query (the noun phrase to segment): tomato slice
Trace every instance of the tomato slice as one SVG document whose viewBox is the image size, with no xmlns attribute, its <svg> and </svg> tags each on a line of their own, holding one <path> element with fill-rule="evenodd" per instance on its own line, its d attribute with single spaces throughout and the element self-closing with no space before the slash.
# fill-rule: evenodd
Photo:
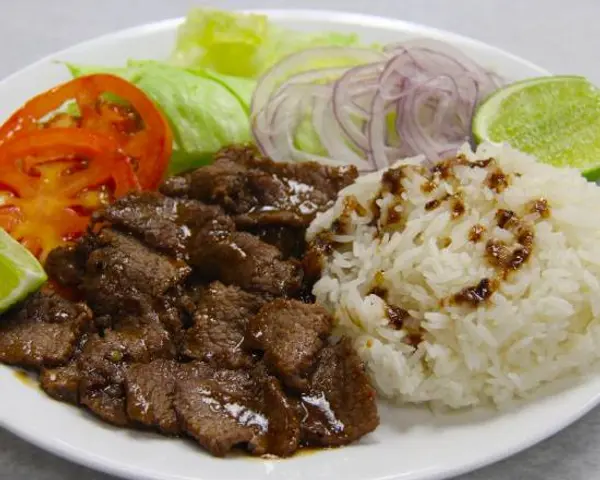
<svg viewBox="0 0 600 480">
<path fill-rule="evenodd" d="M 43 127 L 50 128 L 65 128 L 79 127 L 104 133 L 116 141 L 119 147 L 130 159 L 142 189 L 156 189 L 165 175 L 172 150 L 172 134 L 168 123 L 160 111 L 146 95 L 134 85 L 116 76 L 108 74 L 95 74 L 77 78 L 33 98 L 11 116 L 0 129 L 0 143 L 4 142 L 21 132 L 35 131 Z M 76 102 L 80 113 L 80 117 L 71 117 L 63 113 L 56 113 L 60 108 L 72 101 Z M 118 97 L 120 103 L 114 103 L 106 100 L 106 93 Z"/>
<path fill-rule="evenodd" d="M 139 189 L 136 176 L 128 158 L 118 150 L 115 140 L 100 133 L 77 128 L 51 128 L 14 136 L 0 145 L 0 225 L 43 261 L 53 248 L 77 237 L 87 230 L 92 212 L 130 191 Z"/>
</svg>

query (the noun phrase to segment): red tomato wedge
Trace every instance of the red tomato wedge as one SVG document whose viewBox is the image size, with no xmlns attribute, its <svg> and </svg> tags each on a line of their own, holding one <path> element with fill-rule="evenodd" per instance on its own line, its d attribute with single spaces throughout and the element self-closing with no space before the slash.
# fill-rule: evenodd
<svg viewBox="0 0 600 480">
<path fill-rule="evenodd" d="M 87 230 L 92 212 L 128 192 L 139 188 L 137 179 L 129 159 L 119 150 L 116 139 L 90 130 L 77 128 L 48 128 L 11 136 L 0 145 L 0 225 L 43 261 L 52 249 L 83 234 Z"/>
<path fill-rule="evenodd" d="M 146 95 L 134 85 L 116 76 L 108 74 L 95 74 L 77 78 L 33 98 L 11 116 L 0 129 L 0 144 L 15 136 L 45 128 L 64 128 L 75 127 L 102 133 L 113 139 L 124 154 L 129 157 L 142 189 L 156 189 L 165 176 L 172 151 L 172 135 L 168 123 L 160 111 Z M 79 116 L 75 117 L 59 112 L 60 108 L 73 101 L 78 105 Z M 118 98 L 118 103 L 107 101 L 107 93 Z"/>
</svg>

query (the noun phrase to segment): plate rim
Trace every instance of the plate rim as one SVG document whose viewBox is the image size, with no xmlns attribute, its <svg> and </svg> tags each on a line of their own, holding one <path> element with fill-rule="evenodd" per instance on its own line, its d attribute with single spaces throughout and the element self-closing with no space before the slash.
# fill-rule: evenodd
<svg viewBox="0 0 600 480">
<path fill-rule="evenodd" d="M 262 14 L 271 17 L 297 17 L 305 21 L 321 21 L 324 17 L 335 17 L 335 23 L 350 25 L 361 24 L 375 28 L 427 32 L 427 35 L 452 39 L 455 43 L 469 44 L 477 48 L 488 50 L 516 62 L 545 74 L 552 74 L 549 70 L 544 67 L 503 49 L 474 38 L 439 28 L 397 18 L 351 12 L 341 10 L 321 9 L 234 9 L 233 12 Z M 138 25 L 118 30 L 87 39 L 46 55 L 0 79 L 0 89 L 19 75 L 25 74 L 43 64 L 54 61 L 55 57 L 69 53 L 74 50 L 84 49 L 99 42 L 139 36 L 147 33 L 173 29 L 183 23 L 186 17 L 177 17 Z"/>
<path fill-rule="evenodd" d="M 347 11 L 326 9 L 293 9 L 236 9 L 231 11 L 238 12 L 264 14 L 276 20 L 293 18 L 303 22 L 321 21 L 325 18 L 331 19 L 332 23 L 346 25 L 360 25 L 373 28 L 419 33 L 431 37 L 442 37 L 455 44 L 466 45 L 495 54 L 520 64 L 543 75 L 550 73 L 547 69 L 503 49 L 468 36 L 406 20 Z M 38 436 L 36 430 L 21 428 L 0 418 L 0 427 L 5 429 L 34 446 L 75 464 L 122 478 L 129 478 L 139 480 L 160 480 L 164 478 L 136 465 L 126 464 L 121 461 L 110 461 L 87 450 L 82 450 L 54 439 L 52 435 Z M 93 47 L 99 43 L 143 36 L 162 31 L 174 30 L 184 21 L 184 17 L 177 17 L 125 28 L 87 39 L 46 55 L 6 76 L 0 80 L 0 90 L 4 89 L 19 76 L 29 74 L 45 64 L 56 62 L 58 57 Z M 516 442 L 513 447 L 478 460 L 448 469 L 423 472 L 423 479 L 434 480 L 441 480 L 450 478 L 485 467 L 524 451 L 556 434 L 584 416 L 600 403 L 600 394 L 586 402 L 582 407 L 561 422 L 552 424 L 543 434 L 523 442 Z M 401 473 L 385 477 L 378 480 L 398 480 L 405 475 Z"/>
</svg>

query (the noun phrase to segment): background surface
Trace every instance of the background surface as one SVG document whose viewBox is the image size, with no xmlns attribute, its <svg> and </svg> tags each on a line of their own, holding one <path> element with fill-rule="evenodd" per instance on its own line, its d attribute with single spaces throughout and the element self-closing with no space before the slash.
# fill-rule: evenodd
<svg viewBox="0 0 600 480">
<path fill-rule="evenodd" d="M 600 14 L 600 0 L 266 0 L 205 0 L 202 4 L 228 8 L 313 8 L 344 10 L 398 18 L 429 25 L 475 38 L 517 54 L 555 73 L 582 74 L 600 85 L 600 63 L 599 59 L 600 33 L 597 24 Z M 4 77 L 46 55 L 86 39 L 123 28 L 183 15 L 200 1 L 186 0 L 0 0 L 0 77 Z M 461 480 L 591 480 L 600 478 L 600 409 L 596 409 L 574 425 L 547 441 L 510 459 L 461 478 Z M 0 480 L 115 480 L 111 477 L 68 463 L 29 445 L 0 429 Z M 399 451 L 398 462 L 403 461 Z M 0 112 L 5 116 L 10 112 Z"/>
</svg>

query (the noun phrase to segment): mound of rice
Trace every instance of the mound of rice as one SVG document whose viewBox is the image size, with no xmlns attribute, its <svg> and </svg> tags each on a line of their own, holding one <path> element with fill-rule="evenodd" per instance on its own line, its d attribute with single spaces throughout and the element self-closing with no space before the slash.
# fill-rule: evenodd
<svg viewBox="0 0 600 480">
<path fill-rule="evenodd" d="M 492 402 L 502 407 L 515 399 L 532 396 L 546 382 L 587 369 L 600 355 L 600 187 L 586 181 L 576 170 L 558 168 L 538 163 L 531 157 L 507 147 L 482 145 L 475 153 L 465 146 L 457 159 L 432 169 L 420 168 L 421 158 L 403 160 L 386 173 L 369 174 L 342 191 L 334 207 L 317 218 L 309 228 L 308 239 L 322 260 L 322 276 L 313 289 L 317 299 L 335 315 L 338 333 L 352 337 L 380 395 L 402 402 L 425 402 L 457 408 Z"/>
</svg>

